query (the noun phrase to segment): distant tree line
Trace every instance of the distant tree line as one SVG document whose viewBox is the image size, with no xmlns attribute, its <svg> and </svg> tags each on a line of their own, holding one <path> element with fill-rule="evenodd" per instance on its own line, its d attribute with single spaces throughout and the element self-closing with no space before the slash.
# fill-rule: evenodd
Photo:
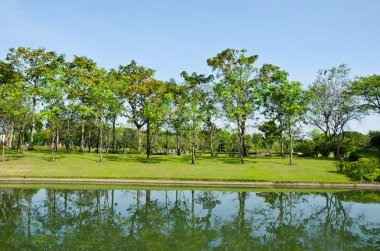
<svg viewBox="0 0 380 251">
<path fill-rule="evenodd" d="M 66 152 L 75 151 L 83 152 L 94 150 L 99 153 L 99 162 L 103 159 L 102 153 L 134 152 L 138 154 L 145 152 L 148 163 L 152 153 L 168 154 L 174 152 L 179 155 L 185 152 L 191 153 L 193 165 L 197 154 L 208 151 L 211 156 L 224 152 L 238 156 L 242 164 L 249 152 L 276 151 L 285 159 L 285 152 L 289 153 L 290 165 L 295 151 L 302 150 L 302 154 L 327 157 L 332 153 L 337 160 L 347 155 L 347 122 L 358 120 L 371 111 L 380 112 L 380 75 L 350 79 L 350 69 L 345 64 L 329 69 L 319 71 L 315 80 L 306 90 L 300 82 L 288 80 L 288 73 L 277 66 L 268 63 L 256 68 L 257 55 L 248 55 L 246 50 L 227 49 L 208 59 L 207 63 L 215 75 L 181 72 L 182 81 L 178 83 L 173 79 L 164 81 L 154 78 L 155 70 L 139 65 L 134 59 L 127 65 L 121 65 L 114 69 L 107 70 L 98 66 L 96 62 L 84 56 L 76 56 L 69 62 L 64 56 L 42 48 L 35 49 L 20 47 L 10 49 L 5 59 L 0 62 L 0 131 L 4 161 L 4 148 L 14 148 L 21 152 L 25 149 L 34 149 L 36 145 L 50 146 L 52 159 L 59 146 L 63 146 Z M 317 129 L 306 138 L 304 127 L 308 124 Z M 255 128 L 261 133 L 248 134 Z M 255 123 L 259 117 L 261 123 Z"/>
</svg>

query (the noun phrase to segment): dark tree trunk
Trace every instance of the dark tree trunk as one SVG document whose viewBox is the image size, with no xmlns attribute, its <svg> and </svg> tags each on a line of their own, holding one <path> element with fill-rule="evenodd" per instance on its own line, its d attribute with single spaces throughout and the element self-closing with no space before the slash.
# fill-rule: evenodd
<svg viewBox="0 0 380 251">
<path fill-rule="evenodd" d="M 1 144 L 2 142 L 2 151 L 1 162 L 4 162 L 5 160 L 5 140 L 3 137 Z"/>
<path fill-rule="evenodd" d="M 52 133 L 51 148 L 51 161 L 54 162 L 55 160 L 54 152 L 56 148 L 55 141 L 56 140 L 55 133 L 54 124 L 52 130 L 51 128 Z"/>
<path fill-rule="evenodd" d="M 239 138 L 239 157 L 242 165 L 243 164 L 244 164 L 243 152 L 244 150 L 244 140 L 245 134 L 243 130 L 242 131 L 242 126 L 238 121 L 239 136 L 238 134 Z"/>
<path fill-rule="evenodd" d="M 281 154 L 282 159 L 285 159 L 284 146 L 284 142 L 283 131 L 282 131 L 280 136 L 280 140 Z"/>
<path fill-rule="evenodd" d="M 59 147 L 58 148 L 59 140 L 59 130 L 57 126 L 56 130 L 55 141 L 55 151 L 58 151 Z"/>
<path fill-rule="evenodd" d="M 176 137 L 176 146 L 177 150 L 176 148 L 177 154 L 179 156 L 181 155 L 180 142 L 180 136 L 178 131 L 177 130 Z"/>
<path fill-rule="evenodd" d="M 147 158 L 147 162 L 151 161 L 150 160 L 151 150 L 151 142 L 150 135 L 151 137 L 150 128 L 150 121 L 148 120 L 146 124 L 147 129 L 146 133 L 147 132 L 146 150 Z"/>
<path fill-rule="evenodd" d="M 112 153 L 116 153 L 116 117 L 118 116 L 114 115 L 112 123 L 112 147 L 113 145 Z"/>
<path fill-rule="evenodd" d="M 102 122 L 100 119 L 100 126 L 99 130 L 98 143 L 99 141 L 98 145 L 99 157 L 99 162 L 102 162 L 103 161 L 102 154 L 102 147 L 103 141 L 102 143 L 103 138 L 102 134 L 104 133 L 102 131 L 103 127 Z"/>
<path fill-rule="evenodd" d="M 292 141 L 293 139 L 291 131 L 291 125 L 289 122 L 289 142 L 290 140 L 289 145 L 289 154 L 290 158 L 289 161 L 289 165 L 292 165 L 293 155 L 293 150 Z"/>
<path fill-rule="evenodd" d="M 192 137 L 192 163 L 190 164 L 194 165 L 196 164 L 195 159 L 195 154 L 196 138 L 196 132 L 193 132 Z"/>
<path fill-rule="evenodd" d="M 165 139 L 165 155 L 168 155 L 169 147 L 169 132 L 170 131 L 166 130 Z"/>
<path fill-rule="evenodd" d="M 213 133 L 211 127 L 210 130 L 210 137 L 209 135 L 210 139 L 210 154 L 212 158 L 214 156 L 213 141 Z"/>
</svg>

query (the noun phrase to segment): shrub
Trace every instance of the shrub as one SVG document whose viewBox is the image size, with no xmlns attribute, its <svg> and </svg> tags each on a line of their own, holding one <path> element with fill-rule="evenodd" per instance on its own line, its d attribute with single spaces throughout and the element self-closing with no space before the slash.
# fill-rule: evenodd
<svg viewBox="0 0 380 251">
<path fill-rule="evenodd" d="M 376 181 L 374 180 L 380 181 L 380 168 L 379 159 L 375 158 L 361 158 L 357 161 L 353 162 L 340 163 L 337 167 L 338 172 L 340 172 L 357 181 Z"/>
<path fill-rule="evenodd" d="M 359 153 L 355 151 L 354 151 L 350 153 L 348 158 L 350 162 L 358 161 L 360 157 Z"/>
</svg>

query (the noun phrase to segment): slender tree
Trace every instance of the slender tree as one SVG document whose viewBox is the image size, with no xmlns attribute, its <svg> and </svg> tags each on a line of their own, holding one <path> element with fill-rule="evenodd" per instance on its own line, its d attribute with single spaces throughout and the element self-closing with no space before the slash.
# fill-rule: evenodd
<svg viewBox="0 0 380 251">
<path fill-rule="evenodd" d="M 75 56 L 72 62 L 69 63 L 67 71 L 67 81 L 69 86 L 68 95 L 68 100 L 76 110 L 79 117 L 80 123 L 80 145 L 79 151 L 82 152 L 84 151 L 85 143 L 85 126 L 88 121 L 91 117 L 93 113 L 91 102 L 91 98 L 90 87 L 97 81 L 98 73 L 98 68 L 96 63 L 92 59 L 82 56 Z"/>
<path fill-rule="evenodd" d="M 208 65 L 212 67 L 213 70 L 217 72 L 217 77 L 220 77 L 220 82 L 215 85 L 215 93 L 224 110 L 229 121 L 234 122 L 238 131 L 239 141 L 239 155 L 242 165 L 244 162 L 243 156 L 248 156 L 245 140 L 246 134 L 247 121 L 253 114 L 257 108 L 257 104 L 256 100 L 258 96 L 257 88 L 259 84 L 256 76 L 257 70 L 253 65 L 256 61 L 258 57 L 257 55 L 249 56 L 245 56 L 246 50 L 226 49 L 214 57 L 207 60 Z"/>
<path fill-rule="evenodd" d="M 28 148 L 33 149 L 34 138 L 35 128 L 36 110 L 39 102 L 41 98 L 41 91 L 43 87 L 44 80 L 56 66 L 56 59 L 63 56 L 58 56 L 56 52 L 52 51 L 46 51 L 44 48 L 34 49 L 23 47 L 16 48 L 18 49 L 11 48 L 6 58 L 21 75 L 22 75 L 25 82 L 25 86 L 26 92 L 29 96 L 32 102 L 32 106 L 31 117 L 32 117 L 30 133 L 30 139 Z"/>
<path fill-rule="evenodd" d="M 146 80 L 147 81 L 153 77 L 155 70 L 147 68 L 142 66 L 138 66 L 136 61 L 132 60 L 130 64 L 126 66 L 119 66 L 118 72 L 122 79 L 127 82 L 124 94 L 128 104 L 127 107 L 127 111 L 126 115 L 129 119 L 129 121 L 135 125 L 137 129 L 137 153 L 141 155 L 141 132 L 142 128 L 147 122 L 143 115 L 143 109 L 146 96 L 145 89 L 141 87 L 145 84 Z"/>
<path fill-rule="evenodd" d="M 192 161 L 192 165 L 196 164 L 195 160 L 196 144 L 196 137 L 200 130 L 202 125 L 205 121 L 206 117 L 205 115 L 205 111 L 208 107 L 205 105 L 207 104 L 206 95 L 204 88 L 209 82 L 213 80 L 213 75 L 207 76 L 201 74 L 193 73 L 190 76 L 187 72 L 183 71 L 181 74 L 185 81 L 184 89 L 186 94 L 186 100 L 185 113 L 182 115 L 187 117 L 188 124 L 189 130 L 191 133 L 191 143 Z"/>
</svg>

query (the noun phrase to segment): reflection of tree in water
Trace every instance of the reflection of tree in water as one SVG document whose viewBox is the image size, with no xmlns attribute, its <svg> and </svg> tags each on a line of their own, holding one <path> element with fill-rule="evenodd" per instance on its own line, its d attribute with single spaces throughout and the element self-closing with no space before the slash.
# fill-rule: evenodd
<svg viewBox="0 0 380 251">
<path fill-rule="evenodd" d="M 156 192 L 148 190 L 131 191 L 120 197 L 115 196 L 114 190 L 39 190 L 30 190 L 1 188 L 0 193 L 0 250 L 24 249 L 57 250 L 205 250 L 213 249 L 222 250 L 250 250 L 254 249 L 285 250 L 316 249 L 325 250 L 360 249 L 373 250 L 379 247 L 379 224 L 375 223 L 369 226 L 367 221 L 360 217 L 354 218 L 350 210 L 351 201 L 359 197 L 357 193 L 322 193 L 318 194 L 286 193 L 250 193 L 246 192 L 228 193 L 226 197 L 220 192 L 202 191 L 166 191 Z M 233 205 L 228 214 L 216 215 L 229 204 Z M 117 205 L 125 204 L 122 211 Z"/>
</svg>

